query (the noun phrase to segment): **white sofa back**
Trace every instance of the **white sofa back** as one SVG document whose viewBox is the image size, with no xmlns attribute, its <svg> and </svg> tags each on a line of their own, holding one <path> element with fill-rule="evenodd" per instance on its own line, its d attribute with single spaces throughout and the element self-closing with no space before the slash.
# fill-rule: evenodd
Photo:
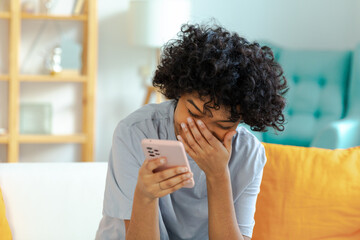
<svg viewBox="0 0 360 240">
<path fill-rule="evenodd" d="M 106 175 L 107 169 L 107 163 L 0 163 L 0 185 L 5 203 L 7 216 L 14 240 L 86 240 L 95 239 L 95 234 L 102 216 L 102 209 Z"/>
</svg>

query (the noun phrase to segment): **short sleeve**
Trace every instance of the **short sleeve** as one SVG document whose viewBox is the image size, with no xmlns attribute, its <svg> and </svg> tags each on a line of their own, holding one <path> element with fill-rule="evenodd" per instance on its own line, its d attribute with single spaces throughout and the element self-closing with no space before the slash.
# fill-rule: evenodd
<svg viewBox="0 0 360 240">
<path fill-rule="evenodd" d="M 247 172 L 252 172 L 252 175 L 247 185 L 244 189 L 234 201 L 235 212 L 237 217 L 238 225 L 242 234 L 249 237 L 252 237 L 252 234 L 255 223 L 254 216 L 256 208 L 256 203 L 257 197 L 260 191 L 260 187 L 262 179 L 263 173 L 263 169 L 266 162 L 266 157 L 264 148 L 260 142 L 251 154 L 247 156 L 253 159 L 247 159 L 251 164 L 248 165 L 251 166 Z"/>
<path fill-rule="evenodd" d="M 238 222 L 238 225 L 242 234 L 251 238 L 253 230 L 255 223 L 254 217 L 257 197 L 260 190 L 260 186 L 262 178 L 263 172 L 262 170 L 251 183 L 244 191 L 234 204 L 235 206 L 235 210 Z"/>
<path fill-rule="evenodd" d="M 100 222 L 99 227 L 97 231 L 95 239 L 98 240 L 114 240 L 125 239 L 125 225 L 123 220 L 106 216 L 103 216 L 103 217 Z"/>
<path fill-rule="evenodd" d="M 120 122 L 120 123 L 115 130 L 113 140 L 108 167 L 104 199 L 103 215 L 115 218 L 124 219 L 130 219 L 132 207 L 133 198 L 138 176 L 138 172 L 145 158 L 142 152 L 141 145 L 141 139 L 146 137 L 141 131 L 135 128 L 130 128 Z"/>
</svg>

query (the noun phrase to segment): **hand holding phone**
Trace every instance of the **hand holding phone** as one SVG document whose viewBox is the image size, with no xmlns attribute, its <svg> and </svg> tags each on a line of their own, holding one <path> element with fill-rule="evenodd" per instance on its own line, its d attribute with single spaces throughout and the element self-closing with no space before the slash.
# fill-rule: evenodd
<svg viewBox="0 0 360 240">
<path fill-rule="evenodd" d="M 154 172 L 157 172 L 174 167 L 183 166 L 187 167 L 191 173 L 190 165 L 188 161 L 184 147 L 182 143 L 177 141 L 166 140 L 150 139 L 143 139 L 141 143 L 146 159 L 154 159 L 162 157 L 166 157 L 167 163 L 155 169 Z M 183 187 L 190 188 L 194 187 L 194 179 L 190 179 L 193 180 L 188 184 Z"/>
</svg>

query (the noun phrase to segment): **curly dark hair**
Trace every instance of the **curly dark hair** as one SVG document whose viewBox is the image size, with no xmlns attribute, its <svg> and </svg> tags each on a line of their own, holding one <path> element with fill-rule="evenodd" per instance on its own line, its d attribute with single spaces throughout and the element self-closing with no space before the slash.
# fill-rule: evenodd
<svg viewBox="0 0 360 240">
<path fill-rule="evenodd" d="M 285 102 L 284 95 L 288 89 L 286 80 L 281 67 L 274 59 L 273 51 L 268 46 L 261 46 L 256 42 L 250 43 L 236 33 L 231 33 L 221 26 L 216 25 L 212 27 L 197 24 L 193 25 L 185 24 L 181 28 L 177 39 L 171 40 L 164 46 L 160 62 L 155 73 L 153 84 L 169 99 L 177 100 L 185 93 L 198 93 L 201 99 L 211 99 L 204 104 L 204 108 L 209 110 L 209 108 L 218 109 L 223 106 L 230 111 L 230 120 L 235 122 L 240 119 L 244 123 L 248 124 L 253 131 L 266 131 L 266 127 L 272 127 L 279 131 L 283 131 L 285 119 L 283 113 Z"/>
</svg>

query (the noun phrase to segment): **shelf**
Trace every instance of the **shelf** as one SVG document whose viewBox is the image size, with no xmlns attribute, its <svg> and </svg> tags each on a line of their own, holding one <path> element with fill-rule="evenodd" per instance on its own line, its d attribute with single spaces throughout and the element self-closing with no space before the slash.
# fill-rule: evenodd
<svg viewBox="0 0 360 240">
<path fill-rule="evenodd" d="M 0 75 L 0 81 L 8 81 L 9 80 L 9 76 L 7 75 Z"/>
<path fill-rule="evenodd" d="M 0 19 L 9 19 L 10 17 L 10 13 L 4 12 L 0 12 Z"/>
<path fill-rule="evenodd" d="M 8 135 L 0 135 L 0 143 L 8 143 Z"/>
<path fill-rule="evenodd" d="M 55 15 L 37 14 L 30 14 L 22 13 L 21 16 L 22 19 L 26 19 L 41 20 L 60 20 L 79 21 L 85 21 L 87 20 L 87 16 L 85 15 Z"/>
<path fill-rule="evenodd" d="M 87 20 L 87 16 L 85 15 L 55 15 L 37 14 L 32 14 L 22 13 L 21 16 L 22 19 L 26 19 L 43 20 L 59 20 L 78 21 L 85 21 Z M 9 19 L 11 18 L 10 13 L 6 12 L 0 12 L 0 19 Z"/>
<path fill-rule="evenodd" d="M 37 75 L 20 75 L 19 78 L 21 82 L 86 82 L 87 78 L 86 76 L 82 75 Z"/>
<path fill-rule="evenodd" d="M 45 144 L 58 143 L 86 143 L 86 136 L 83 134 L 75 134 L 73 135 L 20 135 L 19 138 L 19 142 L 22 143 L 41 143 Z"/>
<path fill-rule="evenodd" d="M 80 145 L 81 151 L 81 161 L 94 161 L 95 129 L 95 106 L 97 66 L 98 46 L 98 33 L 97 0 L 85 0 L 82 10 L 79 14 L 74 14 L 71 11 L 57 14 L 55 13 L 31 13 L 23 12 L 22 3 L 26 0 L 4 0 L 10 4 L 9 9 L 0 9 L 0 22 L 6 25 L 6 31 L 2 31 L 0 45 L 5 41 L 9 43 L 4 56 L 9 63 L 6 67 L 9 70 L 0 72 L 0 85 L 7 85 L 8 90 L 7 94 L 8 101 L 0 110 L 0 115 L 8 116 L 8 125 L 6 134 L 0 135 L 0 145 L 7 145 L 7 162 L 19 162 L 21 146 L 27 144 L 70 144 Z M 56 86 L 60 84 L 81 85 L 82 91 L 81 98 L 75 100 L 81 107 L 81 111 L 74 113 L 82 119 L 81 128 L 75 134 L 19 134 L 19 124 L 22 119 L 19 109 L 22 92 L 22 85 L 28 85 L 49 84 L 59 88 L 59 92 L 63 86 Z M 46 38 L 50 42 L 67 34 L 67 30 L 72 30 L 81 41 L 82 50 L 81 57 L 81 69 L 63 69 L 61 73 L 53 75 L 48 72 L 40 73 L 19 73 L 21 58 L 25 53 L 21 47 L 23 42 L 31 44 L 33 40 L 21 31 L 26 27 L 29 32 L 32 28 L 31 23 L 66 23 L 66 29 L 58 36 L 54 38 L 53 34 L 47 34 Z M 66 7 L 66 3 L 70 9 L 73 4 L 64 2 L 62 7 Z M 48 94 L 42 90 L 38 94 Z"/>
</svg>

